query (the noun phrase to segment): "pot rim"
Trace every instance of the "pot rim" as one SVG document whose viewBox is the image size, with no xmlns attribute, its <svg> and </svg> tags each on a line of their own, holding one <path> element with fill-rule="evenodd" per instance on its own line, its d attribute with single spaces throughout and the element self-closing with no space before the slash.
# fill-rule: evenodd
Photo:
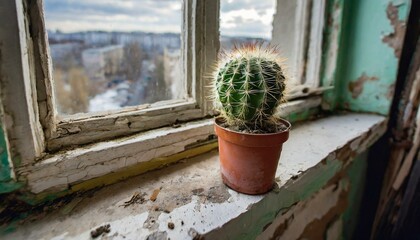
<svg viewBox="0 0 420 240">
<path fill-rule="evenodd" d="M 221 126 L 219 123 L 223 117 L 217 117 L 214 119 L 214 123 L 220 128 L 228 132 L 234 133 L 237 134 L 253 136 L 272 136 L 284 133 L 285 132 L 289 132 L 291 128 L 291 123 L 288 121 L 282 118 L 278 118 L 280 121 L 286 125 L 286 129 L 282 131 L 274 133 L 247 133 L 235 131 Z"/>
</svg>

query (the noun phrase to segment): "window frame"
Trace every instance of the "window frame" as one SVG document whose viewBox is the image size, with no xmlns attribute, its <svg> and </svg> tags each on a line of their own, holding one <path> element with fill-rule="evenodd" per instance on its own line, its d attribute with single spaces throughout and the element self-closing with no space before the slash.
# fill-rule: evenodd
<svg viewBox="0 0 420 240">
<path fill-rule="evenodd" d="M 16 0 L 5 3 L 7 13 L 3 16 L 11 20 L 10 27 L 4 30 L 10 35 L 9 43 L 19 43 L 16 48 L 9 49 L 4 57 L 10 57 L 18 65 L 5 69 L 6 77 L 3 82 L 6 90 L 1 94 L 6 120 L 10 117 L 12 123 L 6 125 L 15 165 L 19 177 L 26 179 L 32 192 L 38 193 L 53 189 L 64 189 L 74 183 L 114 172 L 139 163 L 181 152 L 207 140 L 213 134 L 212 119 L 202 119 L 213 115 L 211 102 L 208 98 L 210 89 L 206 84 L 209 80 L 208 75 L 211 70 L 211 64 L 216 59 L 219 47 L 219 24 L 220 2 L 216 0 L 187 0 L 185 6 L 187 34 L 196 36 L 183 43 L 192 46 L 186 57 L 191 59 L 191 71 L 187 71 L 187 78 L 192 81 L 189 90 L 196 100 L 188 103 L 175 103 L 170 107 L 158 107 L 151 109 L 128 108 L 106 116 L 81 118 L 77 121 L 67 120 L 59 122 L 55 118 L 53 93 L 50 79 L 51 69 L 46 36 L 40 26 L 45 26 L 42 9 L 42 0 Z M 319 107 L 322 101 L 320 96 L 326 87 L 311 88 L 307 86 L 303 86 L 288 95 L 288 100 L 295 100 L 281 106 L 281 116 Z M 111 134 L 106 136 L 102 133 L 89 138 L 90 131 L 79 131 L 80 123 L 84 123 L 83 127 L 101 127 L 102 121 L 108 121 L 111 126 L 117 126 L 112 130 L 107 129 Z M 125 129 L 120 126 L 127 126 L 127 122 L 139 122 L 145 119 L 151 122 L 156 121 L 151 116 L 169 119 L 164 124 L 150 128 L 142 126 L 135 129 Z M 87 165 L 102 168 L 92 175 L 67 177 L 60 177 L 70 169 L 76 170 Z M 136 160 L 130 162 L 125 160 L 125 150 L 132 150 L 140 146 L 150 148 L 151 152 L 135 152 Z M 191 121 L 175 128 L 170 127 L 172 123 L 177 123 L 175 116 L 181 121 Z M 324 33 L 322 27 L 318 46 L 322 47 Z M 93 163 L 85 162 L 100 156 L 101 159 Z M 185 133 L 193 134 L 191 139 L 185 139 Z M 180 112 L 165 114 L 168 109 Z M 81 133 L 87 136 L 84 143 Z M 20 164 L 16 164 L 15 157 L 19 158 Z M 322 22 L 326 21 L 325 16 L 321 16 Z M 119 126 L 122 130 L 115 133 Z M 317 49 L 323 53 L 326 49 Z M 18 95 L 18 104 L 14 104 Z M 57 181 L 50 182 L 56 176 Z M 71 146 L 77 141 L 76 147 Z M 153 139 L 157 134 L 159 138 Z M 335 58 L 330 59 L 335 62 Z"/>
<path fill-rule="evenodd" d="M 43 11 L 43 1 L 37 0 L 26 11 L 30 27 L 28 35 L 32 42 L 34 55 L 29 55 L 31 66 L 36 84 L 42 126 L 45 130 L 46 149 L 53 152 L 76 145 L 82 145 L 107 140 L 126 135 L 201 118 L 211 114 L 210 107 L 205 96 L 209 96 L 205 86 L 209 85 L 205 73 L 209 72 L 208 66 L 215 61 L 219 47 L 218 26 L 209 26 L 211 22 L 215 22 L 219 14 L 205 14 L 206 10 L 218 10 L 218 1 L 205 1 L 183 0 L 183 27 L 181 37 L 183 62 L 184 86 L 189 97 L 184 100 L 174 100 L 160 101 L 155 103 L 123 108 L 119 110 L 94 113 L 84 113 L 67 116 L 59 116 L 56 111 L 52 72 L 52 66 Z"/>
</svg>

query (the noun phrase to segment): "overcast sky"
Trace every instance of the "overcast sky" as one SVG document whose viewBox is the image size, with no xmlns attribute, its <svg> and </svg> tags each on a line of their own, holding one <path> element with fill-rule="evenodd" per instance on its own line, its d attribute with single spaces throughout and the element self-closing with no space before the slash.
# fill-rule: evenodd
<svg viewBox="0 0 420 240">
<path fill-rule="evenodd" d="M 70 32 L 90 30 L 119 31 L 173 32 L 180 32 L 181 26 L 181 0 L 45 0 L 46 21 L 47 29 L 52 30 L 60 30 L 64 32 Z M 271 25 L 273 16 L 275 9 L 275 0 L 221 0 L 221 19 L 220 26 L 222 35 L 237 36 L 246 36 L 271 38 Z"/>
</svg>

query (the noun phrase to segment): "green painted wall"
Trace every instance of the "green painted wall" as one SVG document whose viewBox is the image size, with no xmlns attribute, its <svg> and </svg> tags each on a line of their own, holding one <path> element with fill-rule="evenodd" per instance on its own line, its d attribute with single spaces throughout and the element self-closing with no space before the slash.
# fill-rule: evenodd
<svg viewBox="0 0 420 240">
<path fill-rule="evenodd" d="M 326 105 L 332 109 L 336 107 L 347 110 L 378 113 L 384 115 L 388 115 L 392 99 L 398 69 L 399 53 L 401 49 L 404 33 L 404 23 L 408 17 L 410 0 L 384 0 L 370 1 L 360 0 L 344 1 L 333 0 L 329 5 L 330 11 L 334 11 L 335 2 L 343 7 L 342 24 L 337 68 L 334 74 L 335 80 L 335 89 L 330 91 L 325 94 Z M 325 70 L 322 77 L 324 85 L 329 76 Z M 327 29 L 327 36 L 332 29 Z"/>
<path fill-rule="evenodd" d="M 0 194 L 10 192 L 19 188 L 21 185 L 16 183 L 14 179 L 13 180 L 12 172 L 10 164 L 9 157 L 7 149 L 7 144 L 5 138 L 5 136 L 2 125 L 0 123 Z"/>
<path fill-rule="evenodd" d="M 362 203 L 362 199 L 364 190 L 367 171 L 368 158 L 367 152 L 365 152 L 356 157 L 348 168 L 346 172 L 349 182 L 348 205 L 342 217 L 343 221 L 343 239 L 353 239 L 352 237 L 357 225 L 359 214 L 360 207 Z"/>
</svg>

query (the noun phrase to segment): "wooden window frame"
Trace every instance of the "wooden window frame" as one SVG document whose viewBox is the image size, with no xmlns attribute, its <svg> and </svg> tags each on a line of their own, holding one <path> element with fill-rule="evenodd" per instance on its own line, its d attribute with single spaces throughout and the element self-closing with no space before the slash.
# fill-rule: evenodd
<svg viewBox="0 0 420 240">
<path fill-rule="evenodd" d="M 60 190 L 72 184 L 117 171 L 124 168 L 159 157 L 171 155 L 185 150 L 199 142 L 205 141 L 213 133 L 212 120 L 205 117 L 213 115 L 212 104 L 206 96 L 209 96 L 208 76 L 219 49 L 219 24 L 220 0 L 184 0 L 184 25 L 187 26 L 183 34 L 188 41 L 183 41 L 185 52 L 184 70 L 186 68 L 187 90 L 191 97 L 188 101 L 163 101 L 154 104 L 122 109 L 121 111 L 93 115 L 85 114 L 72 119 L 58 119 L 54 106 L 54 96 L 51 78 L 51 61 L 48 48 L 41 0 L 15 0 L 1 3 L 5 9 L 3 17 L 10 20 L 5 29 L 6 42 L 17 44 L 4 52 L 3 57 L 11 58 L 14 66 L 4 66 L 6 77 L 1 82 L 6 88 L 1 94 L 6 121 L 12 119 L 6 127 L 13 158 L 19 158 L 20 164 L 15 166 L 19 177 L 26 179 L 32 192 L 37 193 L 53 189 Z M 282 111 L 281 115 L 296 113 L 304 109 L 320 107 L 323 88 L 303 85 L 289 94 L 288 99 L 292 101 L 280 107 Z M 319 54 L 313 61 L 316 70 L 311 74 L 315 80 L 319 84 L 319 74 L 324 16 L 316 15 L 322 20 L 310 33 L 311 37 L 318 36 L 314 44 L 314 54 Z M 98 170 L 78 174 L 79 168 L 96 167 Z M 175 129 L 171 124 L 185 122 Z M 129 161 L 126 155 L 127 151 L 131 153 Z M 325 0 L 320 6 L 325 7 Z M 74 175 L 65 175 L 70 172 Z M 321 8 L 320 13 L 325 13 Z"/>
<path fill-rule="evenodd" d="M 96 113 L 84 113 L 62 117 L 58 115 L 55 107 L 51 60 L 49 50 L 43 10 L 43 0 L 30 1 L 26 13 L 30 28 L 28 34 L 33 47 L 32 51 L 34 54 L 29 56 L 34 77 L 33 81 L 36 82 L 41 124 L 45 130 L 46 150 L 55 151 L 75 145 L 82 145 L 107 140 L 126 135 L 170 125 L 179 122 L 184 122 L 205 117 L 209 112 L 210 108 L 206 98 L 208 81 L 204 74 L 210 71 L 209 67 L 215 60 L 219 48 L 218 37 L 218 26 L 209 23 L 217 22 L 218 14 L 204 14 L 209 10 L 218 10 L 218 1 L 203 1 L 187 0 L 183 1 L 183 27 L 181 35 L 183 62 L 184 85 L 188 98 L 184 100 L 170 100 L 124 108 L 119 110 Z"/>
</svg>

